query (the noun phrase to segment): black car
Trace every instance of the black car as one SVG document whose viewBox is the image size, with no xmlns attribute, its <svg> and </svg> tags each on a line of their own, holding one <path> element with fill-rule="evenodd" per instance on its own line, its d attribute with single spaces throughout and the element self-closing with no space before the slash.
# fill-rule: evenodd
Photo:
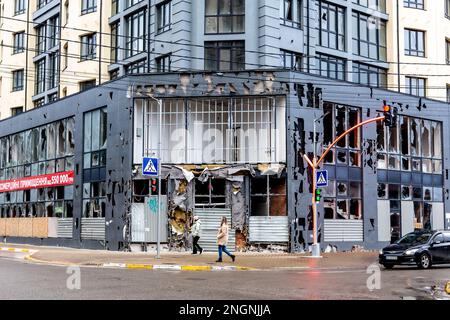
<svg viewBox="0 0 450 320">
<path fill-rule="evenodd" d="M 379 261 L 385 268 L 390 269 L 397 265 L 406 264 L 410 265 L 415 264 L 420 268 L 426 269 L 431 267 L 434 264 L 450 264 L 450 231 L 436 231 L 422 230 L 409 233 L 384 249 L 380 250 Z"/>
</svg>

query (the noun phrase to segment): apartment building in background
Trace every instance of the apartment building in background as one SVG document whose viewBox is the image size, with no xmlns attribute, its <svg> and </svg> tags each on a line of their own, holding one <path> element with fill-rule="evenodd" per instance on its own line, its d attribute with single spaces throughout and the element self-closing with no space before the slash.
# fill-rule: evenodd
<svg viewBox="0 0 450 320">
<path fill-rule="evenodd" d="M 66 96 L 96 85 L 108 80 L 107 65 L 103 61 L 109 61 L 109 51 L 104 48 L 110 43 L 107 17 L 102 9 L 95 0 L 0 0 L 0 49 L 1 53 L 0 60 L 0 110 L 2 119 L 54 101 Z M 102 6 L 106 9 L 110 6 L 106 3 Z"/>
<path fill-rule="evenodd" d="M 388 59 L 391 63 L 389 71 L 389 89 L 414 95 L 450 102 L 450 0 L 396 0 L 387 2 L 387 11 L 390 16 L 391 22 L 388 26 Z"/>
<path fill-rule="evenodd" d="M 2 104 L 2 118 L 16 114 L 11 109 L 17 107 L 27 110 L 124 75 L 137 73 L 199 70 L 222 71 L 253 69 L 283 68 L 308 72 L 339 80 L 346 80 L 373 86 L 386 85 L 387 63 L 386 25 L 388 21 L 383 0 L 377 1 L 376 8 L 361 0 L 344 1 L 268 0 L 206 0 L 202 1 L 160 0 L 64 0 L 30 1 L 22 0 L 6 1 L 2 0 L 3 14 L 15 33 L 26 26 L 30 29 L 24 35 L 25 42 L 24 59 L 28 59 L 24 74 L 28 84 L 20 94 L 20 101 L 9 102 L 12 74 L 3 72 L 3 96 L 9 96 Z M 13 55 L 6 45 L 12 44 L 11 32 L 1 30 L 6 59 L 2 63 L 3 68 L 9 65 L 8 60 Z M 380 28 L 372 28 L 370 19 L 376 16 Z M 23 15 L 15 16 L 15 6 L 22 6 Z"/>
</svg>

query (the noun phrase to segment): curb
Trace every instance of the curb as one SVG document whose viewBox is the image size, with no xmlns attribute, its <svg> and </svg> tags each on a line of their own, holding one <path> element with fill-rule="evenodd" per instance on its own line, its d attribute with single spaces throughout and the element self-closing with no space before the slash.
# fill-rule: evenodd
<svg viewBox="0 0 450 320">
<path fill-rule="evenodd" d="M 76 264 L 58 261 L 47 261 L 34 258 L 31 256 L 39 250 L 34 250 L 15 248 L 8 248 L 0 247 L 0 251 L 5 251 L 19 253 L 30 253 L 22 259 L 24 260 L 37 263 L 62 265 L 69 266 L 78 266 L 108 268 L 143 270 L 161 270 L 184 271 L 252 271 L 259 270 L 255 268 L 236 266 L 210 266 L 188 265 L 160 265 L 142 264 L 120 263 L 102 263 L 98 264 L 94 263 Z"/>
<path fill-rule="evenodd" d="M 26 249 L 14 248 L 12 248 L 0 247 L 0 251 L 5 251 L 17 253 L 34 253 L 38 251 Z"/>
</svg>

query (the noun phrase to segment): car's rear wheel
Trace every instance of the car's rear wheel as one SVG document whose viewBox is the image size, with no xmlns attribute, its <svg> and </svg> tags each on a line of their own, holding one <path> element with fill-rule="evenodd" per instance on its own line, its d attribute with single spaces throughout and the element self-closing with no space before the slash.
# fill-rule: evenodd
<svg viewBox="0 0 450 320">
<path fill-rule="evenodd" d="M 395 264 L 383 264 L 384 268 L 389 269 L 393 269 L 394 265 Z"/>
<path fill-rule="evenodd" d="M 430 268 L 432 264 L 430 256 L 426 253 L 424 253 L 419 256 L 419 259 L 417 263 L 418 267 L 422 269 L 426 269 Z"/>
</svg>

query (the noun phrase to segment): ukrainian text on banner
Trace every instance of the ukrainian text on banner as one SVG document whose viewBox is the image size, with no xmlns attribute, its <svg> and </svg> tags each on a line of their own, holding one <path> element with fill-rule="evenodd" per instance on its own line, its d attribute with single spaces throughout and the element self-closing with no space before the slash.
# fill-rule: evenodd
<svg viewBox="0 0 450 320">
<path fill-rule="evenodd" d="M 56 173 L 23 178 L 17 179 L 12 180 L 0 181 L 0 192 L 8 192 L 41 188 L 52 187 L 65 186 L 74 184 L 74 171 L 67 171 L 63 172 Z"/>
</svg>

